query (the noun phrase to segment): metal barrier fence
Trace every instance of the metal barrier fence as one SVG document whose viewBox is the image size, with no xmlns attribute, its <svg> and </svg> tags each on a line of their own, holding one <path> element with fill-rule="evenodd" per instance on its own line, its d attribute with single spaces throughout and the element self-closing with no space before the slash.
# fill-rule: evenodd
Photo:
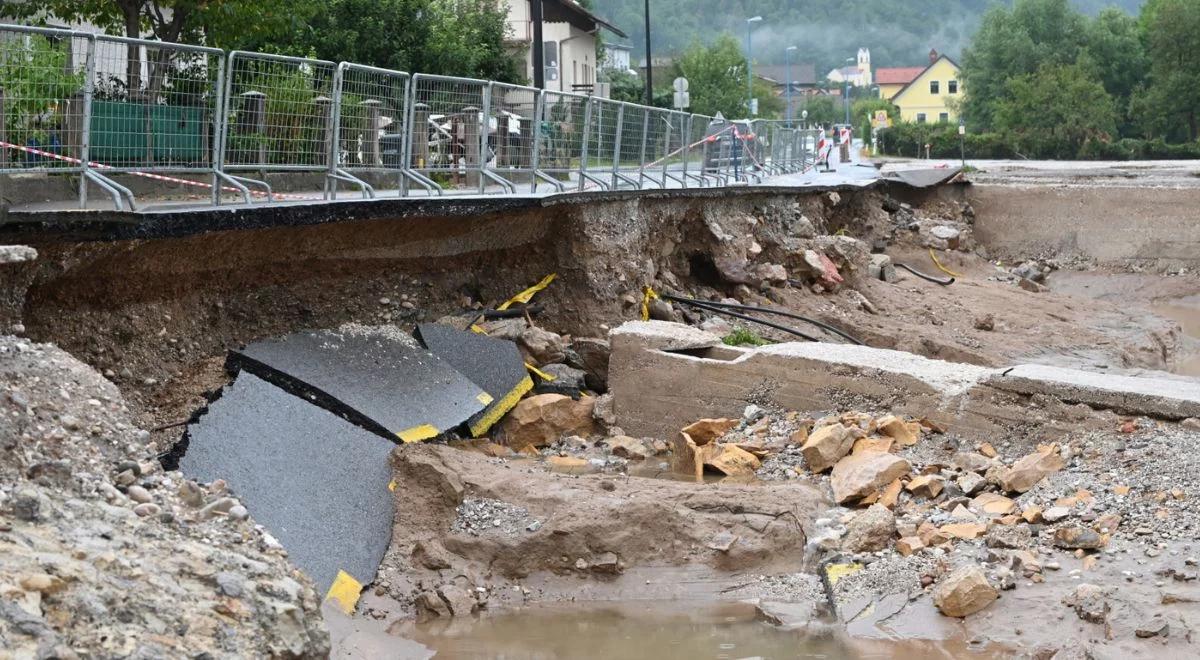
<svg viewBox="0 0 1200 660">
<path fill-rule="evenodd" d="M 89 183 L 106 192 L 118 209 L 137 209 L 134 193 L 111 176 L 139 177 L 172 184 L 215 205 L 235 201 L 249 204 L 311 199 L 335 199 L 342 187 L 361 197 L 462 194 L 514 194 L 518 191 L 707 187 L 804 171 L 816 163 L 816 132 L 779 121 L 723 119 L 575 94 L 482 80 L 402 72 L 357 64 L 238 51 L 44 28 L 0 24 L 0 174 L 33 172 L 78 175 L 78 204 L 86 207 Z"/>
</svg>

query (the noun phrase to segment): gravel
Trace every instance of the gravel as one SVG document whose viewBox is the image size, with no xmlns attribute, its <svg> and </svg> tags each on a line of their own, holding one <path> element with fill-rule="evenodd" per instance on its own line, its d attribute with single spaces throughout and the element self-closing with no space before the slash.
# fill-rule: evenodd
<svg viewBox="0 0 1200 660">
<path fill-rule="evenodd" d="M 498 500 L 479 498 L 467 498 L 456 508 L 457 516 L 451 527 L 452 532 L 469 534 L 473 536 L 484 534 L 501 534 L 510 536 L 537 531 L 542 526 L 540 522 L 531 517 L 527 509 Z"/>
</svg>

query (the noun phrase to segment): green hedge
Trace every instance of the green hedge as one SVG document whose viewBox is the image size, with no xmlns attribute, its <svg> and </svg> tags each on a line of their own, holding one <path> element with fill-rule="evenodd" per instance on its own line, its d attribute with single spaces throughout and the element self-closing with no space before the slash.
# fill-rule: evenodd
<svg viewBox="0 0 1200 660">
<path fill-rule="evenodd" d="M 1008 159 L 1017 158 L 1079 160 L 1165 160 L 1200 159 L 1200 142 L 1169 144 L 1160 139 L 1146 140 L 1127 138 L 1114 141 L 1088 140 L 1078 149 L 1064 140 L 1055 140 L 1051 135 L 1030 144 L 1027 136 L 1023 145 L 1012 137 L 998 133 L 969 133 L 965 137 L 963 145 L 967 159 Z M 960 141 L 957 131 L 957 124 L 930 124 L 899 123 L 879 132 L 880 151 L 885 154 L 909 157 L 925 157 L 925 144 L 930 144 L 930 156 L 936 158 L 958 158 L 960 154 Z"/>
</svg>

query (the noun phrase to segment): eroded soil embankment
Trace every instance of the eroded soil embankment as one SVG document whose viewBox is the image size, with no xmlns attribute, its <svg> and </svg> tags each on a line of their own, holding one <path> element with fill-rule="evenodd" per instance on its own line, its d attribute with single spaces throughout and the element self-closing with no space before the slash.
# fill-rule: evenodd
<svg viewBox="0 0 1200 660">
<path fill-rule="evenodd" d="M 902 206 L 881 190 L 785 195 L 761 193 L 691 198 L 646 198 L 558 205 L 543 209 L 468 217 L 353 221 L 314 226 L 215 232 L 179 238 L 78 243 L 49 237 L 31 242 L 41 255 L 29 271 L 22 322 L 30 337 L 60 345 L 117 382 L 149 428 L 181 422 L 203 403 L 202 393 L 226 382 L 220 366 L 229 347 L 300 328 L 336 327 L 344 322 L 410 324 L 496 304 L 554 271 L 559 279 L 537 298 L 546 310 L 538 324 L 578 336 L 602 336 L 609 326 L 637 315 L 643 285 L 710 299 L 732 297 L 744 303 L 778 304 L 849 330 L 873 345 L 977 364 L 996 365 L 1048 355 L 1125 367 L 1165 368 L 1178 340 L 1175 325 L 1109 304 L 1087 304 L 1017 289 L 1015 279 L 969 252 L 975 215 L 967 206 L 935 199 L 918 208 Z M 947 223 L 963 233 L 957 251 L 942 253 L 944 265 L 964 275 L 954 287 L 940 287 L 900 271 L 889 283 L 869 277 L 869 250 L 885 248 L 895 259 L 935 273 L 926 246 L 948 246 L 930 232 Z M 848 282 L 838 286 L 813 286 L 805 256 L 809 247 L 839 258 Z M 685 309 L 674 317 L 703 320 Z M 165 444 L 178 438 L 169 433 L 158 440 Z M 780 277 L 806 284 L 791 287 Z"/>
</svg>

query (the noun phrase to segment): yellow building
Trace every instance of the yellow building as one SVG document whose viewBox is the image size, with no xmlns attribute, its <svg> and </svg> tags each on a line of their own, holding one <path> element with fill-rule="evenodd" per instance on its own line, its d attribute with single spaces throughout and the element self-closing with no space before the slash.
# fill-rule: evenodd
<svg viewBox="0 0 1200 660">
<path fill-rule="evenodd" d="M 934 61 L 910 82 L 892 96 L 891 101 L 900 109 L 901 120 L 918 123 L 929 123 L 957 121 L 958 114 L 950 105 L 960 103 L 964 91 L 961 79 L 961 67 L 946 55 L 939 55 Z"/>
</svg>

